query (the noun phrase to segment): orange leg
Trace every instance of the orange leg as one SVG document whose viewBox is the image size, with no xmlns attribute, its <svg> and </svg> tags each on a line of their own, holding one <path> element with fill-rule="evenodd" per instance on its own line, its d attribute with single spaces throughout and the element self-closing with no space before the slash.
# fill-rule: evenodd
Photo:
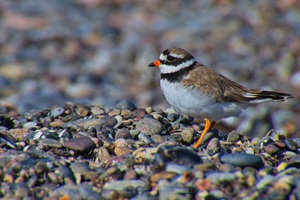
<svg viewBox="0 0 300 200">
<path fill-rule="evenodd" d="M 217 122 L 213 122 L 206 118 L 205 119 L 205 127 L 202 133 L 200 138 L 199 139 L 195 145 L 194 143 L 194 148 L 199 148 L 199 147 L 201 144 L 207 132 L 211 130 L 215 124 Z"/>
</svg>

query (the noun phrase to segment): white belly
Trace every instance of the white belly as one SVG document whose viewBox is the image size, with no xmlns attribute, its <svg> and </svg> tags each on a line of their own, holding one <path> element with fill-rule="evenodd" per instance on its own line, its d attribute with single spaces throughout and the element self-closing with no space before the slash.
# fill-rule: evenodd
<svg viewBox="0 0 300 200">
<path fill-rule="evenodd" d="M 162 90 L 167 100 L 170 104 L 175 110 L 176 112 L 198 118 L 207 118 L 213 121 L 223 118 L 234 116 L 238 116 L 242 111 L 247 106 L 243 104 L 229 102 L 225 103 L 216 102 L 215 98 L 202 94 L 197 88 L 191 87 L 183 87 L 178 83 L 171 83 L 164 79 L 163 78 L 160 82 Z"/>
</svg>

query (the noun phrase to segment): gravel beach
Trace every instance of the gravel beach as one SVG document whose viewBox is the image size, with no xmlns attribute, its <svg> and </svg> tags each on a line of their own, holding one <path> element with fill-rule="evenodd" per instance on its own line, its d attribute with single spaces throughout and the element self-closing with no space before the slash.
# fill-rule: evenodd
<svg viewBox="0 0 300 200">
<path fill-rule="evenodd" d="M 297 0 L 235 1 L 231 0 L 197 1 L 175 1 L 78 0 L 74 1 L 62 0 L 41 1 L 35 0 L 5 0 L 0 2 L 0 172 L 0 199 L 58 199 L 62 200 L 77 199 L 132 199 L 136 200 L 157 199 L 279 199 L 300 199 L 300 58 L 300 4 Z M 151 70 L 146 66 L 158 57 L 163 50 L 172 47 L 181 47 L 192 53 L 197 60 L 233 80 L 249 88 L 259 88 L 292 94 L 295 98 L 283 103 L 268 103 L 250 107 L 239 117 L 220 120 L 212 131 L 207 134 L 201 147 L 197 149 L 192 148 L 203 130 L 203 121 L 175 113 L 166 102 L 159 86 L 159 70 Z"/>
</svg>

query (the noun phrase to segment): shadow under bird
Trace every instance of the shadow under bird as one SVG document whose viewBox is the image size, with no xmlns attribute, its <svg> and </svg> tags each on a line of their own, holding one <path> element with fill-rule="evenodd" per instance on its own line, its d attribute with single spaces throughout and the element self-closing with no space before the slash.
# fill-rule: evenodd
<svg viewBox="0 0 300 200">
<path fill-rule="evenodd" d="M 257 89 L 249 89 L 220 74 L 208 67 L 196 61 L 192 55 L 184 49 L 178 48 L 169 48 L 162 52 L 158 60 L 148 65 L 150 67 L 159 67 L 161 74 L 160 85 L 166 99 L 176 112 L 197 118 L 205 118 L 205 127 L 198 141 L 193 147 L 197 148 L 200 146 L 207 132 L 211 130 L 215 124 L 216 121 L 220 119 L 235 116 L 239 116 L 246 107 L 252 104 L 275 101 L 285 101 L 293 96 L 289 94 L 270 91 L 266 91 Z"/>
</svg>

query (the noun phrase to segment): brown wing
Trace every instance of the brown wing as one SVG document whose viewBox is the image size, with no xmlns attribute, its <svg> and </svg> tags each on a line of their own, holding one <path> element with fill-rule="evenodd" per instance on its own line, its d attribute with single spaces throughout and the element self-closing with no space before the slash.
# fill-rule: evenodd
<svg viewBox="0 0 300 200">
<path fill-rule="evenodd" d="M 268 101 L 283 101 L 289 98 L 292 98 L 292 96 L 288 94 L 268 91 L 258 90 L 249 89 L 229 79 L 224 76 L 219 74 L 211 69 L 199 63 L 198 62 L 198 67 L 196 67 L 190 72 L 190 76 L 183 80 L 185 85 L 194 86 L 198 88 L 204 93 L 208 95 L 214 96 L 216 97 L 216 101 L 221 102 L 230 102 L 251 103 L 256 103 Z"/>
</svg>

